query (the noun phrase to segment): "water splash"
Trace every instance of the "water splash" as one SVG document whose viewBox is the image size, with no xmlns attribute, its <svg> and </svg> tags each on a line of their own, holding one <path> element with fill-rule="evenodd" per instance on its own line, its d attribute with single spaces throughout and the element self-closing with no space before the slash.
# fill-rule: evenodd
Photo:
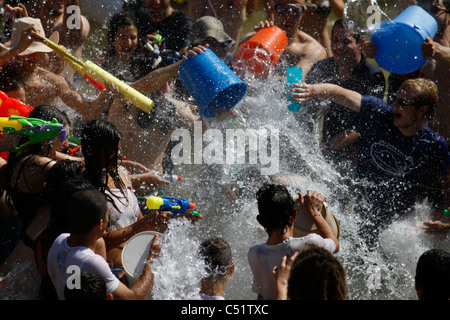
<svg viewBox="0 0 450 320">
<path fill-rule="evenodd" d="M 391 12 L 395 9 L 396 5 L 387 7 L 386 2 L 381 8 L 377 0 L 348 0 L 345 5 L 343 17 L 348 23 L 351 28 L 361 33 L 365 33 L 372 30 L 381 22 L 389 19 Z"/>
</svg>

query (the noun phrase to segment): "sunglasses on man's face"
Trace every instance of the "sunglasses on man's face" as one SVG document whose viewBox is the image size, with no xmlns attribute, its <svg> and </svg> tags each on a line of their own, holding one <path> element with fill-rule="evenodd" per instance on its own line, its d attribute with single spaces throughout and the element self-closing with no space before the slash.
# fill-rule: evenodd
<svg viewBox="0 0 450 320">
<path fill-rule="evenodd" d="M 307 10 L 306 6 L 292 3 L 278 3 L 280 4 L 275 4 L 274 7 L 275 12 L 281 15 L 287 15 L 300 16 L 304 14 Z"/>
<path fill-rule="evenodd" d="M 394 102 L 399 106 L 403 108 L 404 107 L 411 106 L 415 106 L 416 103 L 412 101 L 409 101 L 405 99 L 400 98 L 396 98 L 396 100 Z"/>
</svg>

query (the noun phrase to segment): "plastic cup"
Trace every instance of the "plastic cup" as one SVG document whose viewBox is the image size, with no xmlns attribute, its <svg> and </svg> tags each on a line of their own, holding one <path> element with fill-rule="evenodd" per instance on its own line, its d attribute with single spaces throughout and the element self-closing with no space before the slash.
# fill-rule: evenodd
<svg viewBox="0 0 450 320">
<path fill-rule="evenodd" d="M 284 31 L 276 26 L 261 28 L 258 32 L 248 40 L 240 45 L 233 59 L 233 65 L 239 70 L 247 70 L 258 77 L 267 78 L 271 68 L 276 65 L 284 51 L 287 44 L 287 38 Z"/>
<path fill-rule="evenodd" d="M 201 117 L 206 118 L 213 118 L 215 109 L 232 109 L 244 96 L 247 90 L 247 84 L 238 78 L 220 58 L 208 48 L 204 53 L 195 56 L 189 55 L 187 60 L 183 61 L 180 65 L 180 76 L 184 84 L 191 94 L 199 108 Z"/>
<path fill-rule="evenodd" d="M 297 102 L 293 102 L 289 94 L 290 90 L 290 86 L 295 83 L 297 84 L 301 84 L 302 82 L 302 68 L 298 67 L 291 67 L 287 68 L 287 97 L 289 102 L 288 107 L 289 111 L 293 112 L 297 112 L 299 111 L 301 107 L 301 103 Z"/>
<path fill-rule="evenodd" d="M 129 287 L 133 286 L 142 274 L 154 236 L 156 235 L 163 236 L 160 233 L 152 231 L 146 231 L 137 234 L 132 237 L 128 240 L 123 248 L 121 257 L 122 263 L 127 279 Z M 152 299 L 151 291 L 147 296 L 147 301 Z"/>
<path fill-rule="evenodd" d="M 373 32 L 371 38 L 371 42 L 377 45 L 377 53 L 375 60 L 379 66 L 388 71 L 397 74 L 408 74 L 418 70 L 425 64 L 426 59 L 422 57 L 421 45 L 427 37 L 433 38 L 437 30 L 437 23 L 435 19 L 421 7 L 413 5 L 408 7 L 399 15 L 394 20 L 381 23 Z"/>
</svg>

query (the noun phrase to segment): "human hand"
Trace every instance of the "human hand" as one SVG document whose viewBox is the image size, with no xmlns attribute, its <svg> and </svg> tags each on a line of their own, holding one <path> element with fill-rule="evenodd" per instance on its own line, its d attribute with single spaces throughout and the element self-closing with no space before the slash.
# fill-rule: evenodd
<svg viewBox="0 0 450 320">
<path fill-rule="evenodd" d="M 155 234 L 150 247 L 148 256 L 147 261 L 148 262 L 152 263 L 154 259 L 158 257 L 160 253 L 161 249 L 159 242 L 159 235 Z"/>
<path fill-rule="evenodd" d="M 292 265 L 299 253 L 297 250 L 288 260 L 288 255 L 284 255 L 281 260 L 280 267 L 275 266 L 272 271 L 272 275 L 274 279 L 276 285 L 277 295 L 277 300 L 287 300 L 288 298 L 287 294 L 288 288 L 288 282 Z"/>
<path fill-rule="evenodd" d="M 23 4 L 19 3 L 17 7 L 11 7 L 10 5 L 6 5 L 5 8 L 5 20 L 11 19 L 15 19 L 16 17 L 20 15 L 24 17 L 28 17 L 28 13 L 26 8 Z"/>
<path fill-rule="evenodd" d="M 142 173 L 132 175 L 133 185 L 139 185 L 140 187 L 144 187 L 148 189 L 153 189 L 161 186 L 170 184 L 170 181 L 161 178 L 160 174 L 158 172 L 152 171 Z"/>
<path fill-rule="evenodd" d="M 197 54 L 201 54 L 205 52 L 208 47 L 208 44 L 204 45 L 206 46 L 200 45 L 194 46 L 192 49 L 188 50 L 188 54 L 187 56 L 183 56 L 183 60 L 187 60 L 189 55 L 196 56 Z"/>
<path fill-rule="evenodd" d="M 450 223 L 445 223 L 441 221 L 428 221 L 423 223 L 424 227 L 425 225 L 425 232 L 430 234 L 445 233 L 450 231 Z"/>
<path fill-rule="evenodd" d="M 204 219 L 199 210 L 187 209 L 184 214 L 178 214 L 173 218 L 183 218 L 183 217 L 190 221 L 193 225 L 194 224 L 200 220 Z"/>
<path fill-rule="evenodd" d="M 421 45 L 422 57 L 427 59 L 430 58 L 434 57 L 437 47 L 438 44 L 435 42 L 429 37 L 427 37 Z"/>
<path fill-rule="evenodd" d="M 303 212 L 304 212 L 310 215 L 313 219 L 318 216 L 322 216 L 321 211 L 322 213 L 323 204 L 326 199 L 326 197 L 316 191 L 307 190 L 307 195 L 304 196 L 300 193 L 298 193 L 299 197 L 299 204 L 301 207 Z"/>
<path fill-rule="evenodd" d="M 259 25 L 255 26 L 254 30 L 257 32 L 258 31 L 264 28 L 266 28 L 274 26 L 274 25 L 273 21 L 266 20 L 264 21 L 260 21 Z"/>
<path fill-rule="evenodd" d="M 289 94 L 293 102 L 306 102 L 312 95 L 312 87 L 309 85 L 304 83 L 300 84 L 296 83 L 290 84 L 289 91 L 288 95 Z"/>
</svg>

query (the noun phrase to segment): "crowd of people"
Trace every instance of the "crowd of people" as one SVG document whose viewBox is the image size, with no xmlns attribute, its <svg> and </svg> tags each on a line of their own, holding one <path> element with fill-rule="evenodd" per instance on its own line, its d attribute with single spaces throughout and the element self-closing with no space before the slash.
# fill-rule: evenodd
<svg viewBox="0 0 450 320">
<path fill-rule="evenodd" d="M 106 81 L 103 90 L 92 99 L 87 99 L 79 87 L 84 81 L 66 61 L 45 44 L 47 38 L 60 45 L 77 59 L 83 59 L 83 46 L 91 31 L 89 22 L 80 10 L 68 14 L 67 7 L 80 4 L 76 0 L 21 1 L 0 0 L 5 12 L 0 57 L 0 91 L 30 107 L 22 116 L 50 122 L 55 119 L 60 126 L 53 136 L 29 143 L 31 136 L 1 133 L 0 153 L 0 277 L 7 274 L 16 262 L 34 261 L 42 277 L 38 299 L 94 299 L 146 299 L 154 278 L 152 267 L 164 244 L 155 236 L 149 250 L 142 274 L 133 285 L 127 283 L 121 257 L 124 245 L 133 236 L 143 231 L 165 232 L 171 219 L 182 218 L 200 224 L 204 216 L 191 210 L 174 217 L 170 211 L 144 211 L 137 195 L 171 183 L 160 176 L 166 171 L 172 131 L 180 127 L 193 130 L 195 121 L 202 121 L 195 102 L 177 77 L 180 65 L 184 60 L 211 50 L 233 70 L 233 55 L 239 45 L 254 34 L 242 34 L 244 23 L 259 4 L 254 0 L 189 1 L 185 11 L 173 8 L 170 0 L 127 1 L 122 11 L 111 17 L 107 27 L 106 46 L 96 53 L 94 62 L 132 88 L 151 98 L 155 104 L 150 112 L 145 112 L 127 100 L 114 83 Z M 267 19 L 255 27 L 255 31 L 272 26 L 280 27 L 287 35 L 287 45 L 276 67 L 277 79 L 285 77 L 287 67 L 302 67 L 304 83 L 291 85 L 291 100 L 303 103 L 302 110 L 294 115 L 301 124 L 322 122 L 321 152 L 338 170 L 358 183 L 354 198 L 363 197 L 371 207 L 353 209 L 362 219 L 358 233 L 372 251 L 377 249 L 379 233 L 397 219 L 409 214 L 417 202 L 426 200 L 435 211 L 423 227 L 429 232 L 449 232 L 450 224 L 442 212 L 450 207 L 448 194 L 450 161 L 447 105 L 450 87 L 450 0 L 402 1 L 404 7 L 417 4 L 434 16 L 439 25 L 435 39 L 427 38 L 422 46 L 423 56 L 429 60 L 419 71 L 409 75 L 392 75 L 386 80 L 382 69 L 370 61 L 376 54 L 376 47 L 343 17 L 344 0 L 264 0 Z M 248 261 L 253 276 L 252 291 L 262 300 L 347 300 L 346 270 L 334 254 L 340 250 L 339 237 L 321 214 L 326 197 L 317 191 L 308 191 L 294 199 L 284 184 L 266 183 L 255 194 L 258 210 L 257 221 L 267 233 L 267 242 L 248 248 Z M 205 261 L 205 276 L 199 285 L 201 300 L 223 299 L 226 286 L 235 269 L 231 247 L 224 238 L 213 237 L 202 241 L 197 255 Z M 449 299 L 450 252 L 433 249 L 423 253 L 417 264 L 415 283 L 418 299 Z M 294 236 L 294 224 L 299 214 L 305 215 L 314 222 L 318 232 L 299 237 Z M 81 270 L 81 290 L 68 286 L 68 266 L 79 266 Z M 69 142 L 73 131 L 79 137 L 82 152 L 73 151 Z M 337 18 L 329 34 L 327 26 L 331 11 Z M 73 18 L 80 23 L 78 28 L 68 28 Z M 4 116 L 18 115 L 14 109 Z"/>
</svg>

